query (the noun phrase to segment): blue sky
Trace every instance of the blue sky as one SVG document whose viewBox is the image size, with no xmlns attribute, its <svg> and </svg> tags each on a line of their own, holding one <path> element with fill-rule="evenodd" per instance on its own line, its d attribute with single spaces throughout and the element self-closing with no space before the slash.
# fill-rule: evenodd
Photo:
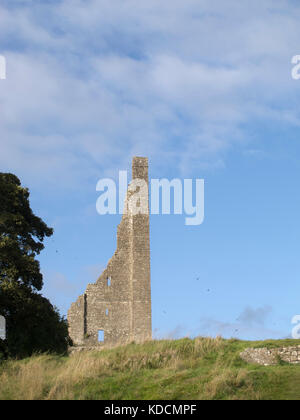
<svg viewBox="0 0 300 420">
<path fill-rule="evenodd" d="M 218 335 L 251 339 L 279 338 L 291 335 L 291 318 L 300 312 L 300 267 L 298 247 L 299 232 L 300 116 L 299 112 L 300 80 L 293 80 L 291 58 L 300 53 L 299 2 L 286 0 L 242 1 L 171 0 L 173 2 L 126 0 L 0 1 L 0 53 L 7 59 L 7 80 L 0 80 L 0 170 L 15 173 L 30 190 L 32 207 L 55 230 L 40 258 L 45 283 L 43 292 L 65 314 L 70 304 L 85 288 L 88 282 L 95 282 L 116 248 L 116 229 L 121 216 L 99 216 L 96 212 L 96 185 L 99 178 L 117 178 L 119 170 L 130 169 L 132 155 L 148 156 L 151 178 L 205 178 L 205 222 L 199 226 L 184 226 L 184 216 L 151 216 L 151 240 L 153 332 L 155 337 L 179 337 L 187 335 Z"/>
</svg>

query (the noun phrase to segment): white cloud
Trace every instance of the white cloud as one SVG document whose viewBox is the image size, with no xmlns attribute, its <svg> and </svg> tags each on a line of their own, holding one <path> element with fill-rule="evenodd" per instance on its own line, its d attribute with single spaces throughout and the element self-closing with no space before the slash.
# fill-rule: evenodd
<svg viewBox="0 0 300 420">
<path fill-rule="evenodd" d="M 248 143 L 247 131 L 241 127 L 259 119 L 298 127 L 300 122 L 295 81 L 290 78 L 290 58 L 298 52 L 300 6 L 289 0 L 240 2 L 200 1 L 193 0 L 165 2 L 155 0 L 141 2 L 136 0 L 96 1 L 64 0 L 58 4 L 20 5 L 13 8 L 0 6 L 0 53 L 7 57 L 7 80 L 0 82 L 0 164 L 3 170 L 13 171 L 36 182 L 71 185 L 95 175 L 99 170 L 125 166 L 133 154 L 149 155 L 158 165 L 171 164 L 185 173 L 194 169 L 224 166 L 226 152 L 236 144 Z"/>
</svg>

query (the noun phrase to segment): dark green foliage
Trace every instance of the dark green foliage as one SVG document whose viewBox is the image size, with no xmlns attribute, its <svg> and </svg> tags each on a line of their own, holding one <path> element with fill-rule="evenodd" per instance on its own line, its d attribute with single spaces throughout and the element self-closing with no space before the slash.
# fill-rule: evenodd
<svg viewBox="0 0 300 420">
<path fill-rule="evenodd" d="M 2 352 L 11 357 L 15 357 L 19 358 L 26 357 L 38 352 L 51 352 L 62 353 L 66 352 L 68 345 L 68 331 L 67 322 L 61 317 L 56 309 L 51 304 L 48 299 L 24 286 L 15 286 L 11 283 L 7 283 L 0 288 L 0 308 L 7 321 L 7 340 L 2 343 Z M 1 339 L 0 341 L 0 353 L 1 351 Z"/>
<path fill-rule="evenodd" d="M 6 280 L 17 282 L 41 290 L 43 284 L 39 263 L 35 258 L 41 251 L 45 247 L 42 243 L 45 237 L 49 237 L 53 234 L 53 230 L 46 225 L 41 219 L 34 215 L 30 207 L 29 200 L 29 193 L 28 189 L 22 187 L 20 181 L 15 175 L 3 173 L 0 173 L 0 282 Z"/>
<path fill-rule="evenodd" d="M 5 341 L 0 340 L 0 352 L 6 356 L 19 357 L 29 356 L 35 352 L 57 352 L 62 353 L 66 351 L 68 344 L 67 322 L 59 314 L 49 301 L 37 292 L 41 290 L 43 285 L 43 279 L 40 269 L 40 264 L 35 258 L 44 248 L 43 242 L 45 238 L 51 236 L 54 232 L 39 217 L 35 216 L 30 207 L 28 189 L 22 187 L 19 179 L 13 174 L 0 173 L 0 314 L 6 318 L 7 328 L 7 337 Z"/>
</svg>

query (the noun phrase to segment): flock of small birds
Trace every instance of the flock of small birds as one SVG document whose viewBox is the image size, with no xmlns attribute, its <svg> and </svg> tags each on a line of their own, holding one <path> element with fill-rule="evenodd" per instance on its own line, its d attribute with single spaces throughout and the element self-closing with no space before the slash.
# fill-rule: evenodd
<svg viewBox="0 0 300 420">
<path fill-rule="evenodd" d="M 200 279 L 200 277 L 198 277 L 197 276 L 196 281 L 199 281 Z M 211 290 L 209 289 L 205 290 L 209 293 Z M 165 310 L 161 311 L 165 314 L 167 313 Z"/>
<path fill-rule="evenodd" d="M 201 279 L 198 277 L 197 276 L 196 281 L 199 281 Z M 207 292 L 210 292 L 210 289 L 207 289 Z"/>
<path fill-rule="evenodd" d="M 235 333 L 239 332 L 239 329 L 235 329 L 234 331 Z M 199 281 L 200 279 L 200 277 L 198 277 L 197 276 L 196 281 Z M 161 311 L 165 314 L 167 314 L 167 312 L 165 310 Z M 212 289 L 209 289 L 205 290 L 209 293 L 211 290 Z M 235 320 L 238 321 L 238 320 L 239 319 Z"/>
<path fill-rule="evenodd" d="M 201 279 L 198 277 L 195 279 L 198 281 Z M 168 314 L 167 313 L 164 309 L 163 312 L 164 314 Z M 236 329 L 235 332 L 238 332 L 240 330 Z M 207 289 L 207 292 L 210 292 L 210 289 Z M 58 250 L 56 250 L 56 253 L 58 253 Z"/>
</svg>

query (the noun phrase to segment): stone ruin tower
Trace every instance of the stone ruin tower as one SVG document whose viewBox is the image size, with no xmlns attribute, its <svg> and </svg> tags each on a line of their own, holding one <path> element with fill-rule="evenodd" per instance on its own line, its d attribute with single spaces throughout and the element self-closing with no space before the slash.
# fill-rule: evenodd
<svg viewBox="0 0 300 420">
<path fill-rule="evenodd" d="M 130 194 L 128 189 L 124 207 L 125 210 L 117 232 L 117 250 L 108 263 L 107 267 L 94 284 L 88 284 L 86 291 L 72 304 L 68 313 L 69 333 L 75 345 L 84 346 L 110 346 L 132 342 L 141 342 L 152 339 L 151 308 L 150 257 L 149 223 L 148 172 L 148 158 L 134 157 L 132 164 L 132 180 L 142 179 L 147 183 L 147 211 L 142 214 L 133 214 L 129 209 L 128 205 Z"/>
</svg>

